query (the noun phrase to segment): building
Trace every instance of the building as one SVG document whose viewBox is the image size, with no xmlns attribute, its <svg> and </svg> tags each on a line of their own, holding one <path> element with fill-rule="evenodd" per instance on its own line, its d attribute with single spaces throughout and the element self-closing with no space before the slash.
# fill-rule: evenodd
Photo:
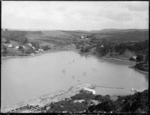
<svg viewBox="0 0 150 115">
<path fill-rule="evenodd" d="M 135 61 L 137 60 L 137 56 L 134 56 L 130 57 L 130 60 Z"/>
<path fill-rule="evenodd" d="M 32 44 L 30 43 L 25 44 L 29 46 L 32 47 Z"/>
<path fill-rule="evenodd" d="M 43 49 L 39 49 L 38 51 L 45 51 Z"/>
<path fill-rule="evenodd" d="M 82 39 L 85 37 L 81 36 Z"/>
<path fill-rule="evenodd" d="M 32 49 L 34 49 L 36 48 L 32 46 Z"/>
<path fill-rule="evenodd" d="M 133 56 L 131 57 L 135 60 L 137 60 L 137 56 Z"/>
<path fill-rule="evenodd" d="M 9 47 L 9 48 L 13 47 L 12 44 L 8 44 L 7 47 Z"/>
<path fill-rule="evenodd" d="M 16 46 L 15 49 L 18 49 L 19 47 L 20 46 Z"/>
<path fill-rule="evenodd" d="M 104 45 L 99 46 L 102 48 L 104 48 Z"/>
<path fill-rule="evenodd" d="M 96 92 L 94 89 L 87 88 L 85 87 L 86 88 L 82 88 L 87 91 L 92 92 L 92 94 L 94 94 L 95 96 Z"/>
</svg>

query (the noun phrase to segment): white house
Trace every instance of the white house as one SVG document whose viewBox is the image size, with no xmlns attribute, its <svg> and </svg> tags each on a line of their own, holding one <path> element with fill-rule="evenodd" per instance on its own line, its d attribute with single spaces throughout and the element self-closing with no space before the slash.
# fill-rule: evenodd
<svg viewBox="0 0 150 115">
<path fill-rule="evenodd" d="M 145 91 L 143 90 L 147 90 L 145 88 L 141 88 L 137 89 L 131 88 L 131 91 L 135 93 Z"/>
<path fill-rule="evenodd" d="M 84 87 L 83 89 L 87 91 L 92 92 L 94 94 L 96 94 L 96 91 L 93 89 L 89 89 L 91 88 Z"/>
<path fill-rule="evenodd" d="M 7 47 L 10 47 L 8 48 L 12 47 L 12 44 L 8 44 Z"/>
<path fill-rule="evenodd" d="M 34 49 L 36 48 L 32 46 L 32 49 Z"/>
<path fill-rule="evenodd" d="M 79 100 L 74 100 L 74 103 L 81 103 L 85 101 L 86 100 L 81 99 Z"/>
<path fill-rule="evenodd" d="M 81 36 L 82 39 L 85 37 Z"/>
<path fill-rule="evenodd" d="M 103 45 L 99 46 L 102 48 L 105 46 Z"/>
<path fill-rule="evenodd" d="M 137 58 L 137 56 L 132 56 L 132 57 L 135 61 Z"/>
<path fill-rule="evenodd" d="M 85 40 L 88 40 L 88 38 L 85 38 Z"/>
<path fill-rule="evenodd" d="M 29 46 L 32 47 L 32 44 L 30 43 L 25 44 Z"/>
<path fill-rule="evenodd" d="M 38 51 L 45 51 L 43 49 L 39 49 Z"/>
<path fill-rule="evenodd" d="M 19 47 L 20 46 L 16 46 L 15 49 L 18 49 Z"/>
<path fill-rule="evenodd" d="M 96 47 L 94 47 L 93 49 L 92 47 L 92 52 L 96 51 Z"/>
</svg>

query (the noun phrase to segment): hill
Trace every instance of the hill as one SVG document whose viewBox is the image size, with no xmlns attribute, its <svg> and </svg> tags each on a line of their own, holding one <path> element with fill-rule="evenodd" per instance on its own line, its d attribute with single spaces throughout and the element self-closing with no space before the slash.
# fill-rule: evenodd
<svg viewBox="0 0 150 115">
<path fill-rule="evenodd" d="M 101 39 L 114 40 L 119 42 L 128 41 L 143 41 L 149 39 L 149 30 L 145 29 L 106 29 L 102 30 L 99 31 L 97 30 L 91 31 L 68 31 L 60 30 L 42 31 L 23 31 L 11 30 L 3 31 L 2 29 L 2 37 L 4 37 L 10 39 L 17 40 L 26 37 L 29 39 L 33 40 L 34 39 L 48 39 L 53 38 L 66 39 L 77 39 L 81 38 L 81 36 L 87 37 L 93 39 Z"/>
<path fill-rule="evenodd" d="M 116 29 L 104 29 L 106 30 L 96 31 L 92 31 L 92 34 L 88 36 L 90 38 L 99 40 L 100 39 L 104 39 L 114 41 L 121 42 L 136 41 L 141 41 L 148 40 L 149 38 L 149 30 L 143 29 L 124 29 L 126 30 L 122 29 L 124 30 Z"/>
</svg>

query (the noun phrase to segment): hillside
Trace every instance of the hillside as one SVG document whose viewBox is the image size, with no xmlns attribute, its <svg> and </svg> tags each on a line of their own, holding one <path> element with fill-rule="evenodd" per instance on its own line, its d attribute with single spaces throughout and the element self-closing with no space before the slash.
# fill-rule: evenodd
<svg viewBox="0 0 150 115">
<path fill-rule="evenodd" d="M 81 38 L 79 37 L 83 36 L 94 39 L 104 39 L 115 40 L 120 42 L 125 41 L 143 41 L 149 39 L 149 34 L 148 30 L 144 29 L 128 29 L 124 30 L 114 29 L 103 29 L 105 30 L 97 31 L 65 31 L 61 30 L 41 31 L 12 31 L 14 30 L 8 31 L 2 31 L 2 37 L 6 37 L 6 38 L 15 40 L 16 39 L 21 39 L 23 37 L 27 37 L 29 39 L 42 39 L 49 38 L 47 39 L 54 38 L 66 39 L 70 39 Z"/>
<path fill-rule="evenodd" d="M 99 31 L 100 30 L 88 31 L 82 31 L 78 30 L 74 31 L 59 30 L 41 31 L 27 31 L 7 30 L 1 30 L 2 32 L 2 41 L 7 41 L 2 43 L 2 48 L 5 55 L 8 54 L 12 55 L 11 50 L 14 50 L 15 53 L 17 49 L 15 49 L 16 46 L 21 46 L 26 47 L 27 52 L 29 54 L 33 53 L 33 50 L 28 51 L 28 49 L 32 49 L 31 48 L 27 48 L 28 47 L 27 43 L 32 43 L 32 44 L 35 48 L 37 50 L 41 48 L 48 49 L 56 48 L 60 48 L 68 46 L 75 45 L 77 49 L 81 51 L 82 52 L 87 52 L 94 49 L 96 50 L 96 52 L 102 56 L 116 56 L 114 57 L 119 56 L 120 58 L 121 54 L 124 57 L 129 58 L 134 55 L 147 55 L 147 53 L 149 46 L 147 43 L 149 39 L 149 35 L 148 30 L 144 29 L 121 29 L 123 30 L 117 29 L 106 29 Z M 7 43 L 5 42 L 9 42 L 12 44 L 18 44 L 13 46 L 14 48 L 6 48 Z M 26 53 L 21 51 L 24 55 L 28 55 Z M 10 52 L 6 52 L 9 49 L 11 49 Z M 99 47 L 101 46 L 106 46 L 103 48 Z M 13 42 L 18 42 L 16 43 Z"/>
<path fill-rule="evenodd" d="M 123 42 L 134 41 L 143 41 L 149 39 L 149 30 L 132 29 L 123 30 L 111 29 L 106 30 L 108 29 L 100 31 L 91 31 L 94 33 L 90 35 L 87 37 L 94 39 L 99 39 L 97 40 L 102 39 L 111 40 L 119 42 Z"/>
</svg>

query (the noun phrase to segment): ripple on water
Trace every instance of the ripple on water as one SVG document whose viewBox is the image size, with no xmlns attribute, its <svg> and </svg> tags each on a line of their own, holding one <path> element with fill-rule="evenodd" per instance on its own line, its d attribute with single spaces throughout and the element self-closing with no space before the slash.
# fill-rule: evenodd
<svg viewBox="0 0 150 115">
<path fill-rule="evenodd" d="M 75 76 L 72 76 L 72 79 L 75 79 Z"/>
<path fill-rule="evenodd" d="M 94 71 L 96 71 L 96 69 L 94 68 L 91 69 Z"/>
<path fill-rule="evenodd" d="M 65 74 L 67 72 L 64 70 L 62 70 L 62 73 Z"/>
<path fill-rule="evenodd" d="M 83 72 L 83 76 L 86 76 L 86 72 Z"/>
</svg>

